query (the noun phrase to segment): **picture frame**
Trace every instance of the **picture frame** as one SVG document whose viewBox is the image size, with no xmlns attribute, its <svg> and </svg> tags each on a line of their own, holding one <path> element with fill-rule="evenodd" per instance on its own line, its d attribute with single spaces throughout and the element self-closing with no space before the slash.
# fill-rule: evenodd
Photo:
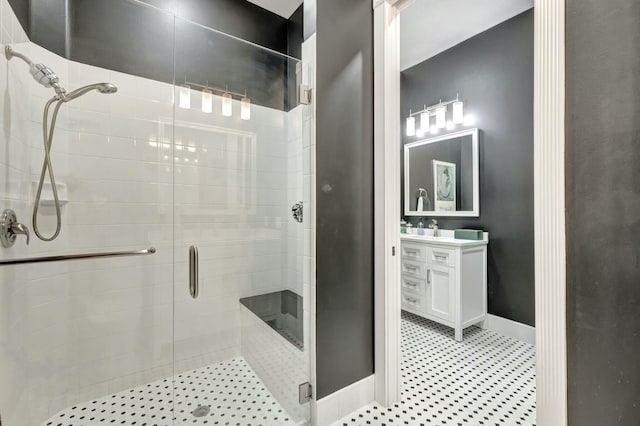
<svg viewBox="0 0 640 426">
<path fill-rule="evenodd" d="M 456 211 L 456 163 L 445 162 L 436 159 L 432 160 L 434 177 L 434 206 L 436 211 L 448 211 L 446 212 Z"/>
</svg>

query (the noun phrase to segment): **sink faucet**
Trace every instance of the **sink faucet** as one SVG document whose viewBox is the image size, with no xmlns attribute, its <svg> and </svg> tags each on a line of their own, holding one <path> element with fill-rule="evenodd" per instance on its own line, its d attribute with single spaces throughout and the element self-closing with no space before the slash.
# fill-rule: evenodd
<svg viewBox="0 0 640 426">
<path fill-rule="evenodd" d="M 438 232 L 439 228 L 438 226 L 438 222 L 436 219 L 432 219 L 432 222 L 428 227 L 433 230 L 433 236 L 436 237 L 438 236 Z"/>
</svg>

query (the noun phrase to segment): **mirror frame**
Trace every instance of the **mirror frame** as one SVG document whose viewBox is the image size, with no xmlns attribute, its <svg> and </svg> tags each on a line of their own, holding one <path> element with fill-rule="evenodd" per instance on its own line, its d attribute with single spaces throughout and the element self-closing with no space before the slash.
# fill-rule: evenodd
<svg viewBox="0 0 640 426">
<path fill-rule="evenodd" d="M 480 211 L 479 169 L 479 132 L 477 127 L 456 132 L 449 133 L 439 136 L 410 143 L 404 145 L 404 184 L 405 188 L 404 195 L 404 215 L 411 217 L 480 217 Z M 410 149 L 420 146 L 433 143 L 445 141 L 449 139 L 458 138 L 465 136 L 472 136 L 472 158 L 473 170 L 472 174 L 473 178 L 473 209 L 462 211 L 432 211 L 426 212 L 410 211 L 410 198 L 411 198 L 409 182 L 410 172 L 409 167 L 409 153 Z"/>
</svg>

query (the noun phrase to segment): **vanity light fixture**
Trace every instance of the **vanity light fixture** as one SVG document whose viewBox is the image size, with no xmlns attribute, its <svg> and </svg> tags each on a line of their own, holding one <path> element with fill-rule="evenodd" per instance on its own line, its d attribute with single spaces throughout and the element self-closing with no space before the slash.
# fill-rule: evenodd
<svg viewBox="0 0 640 426">
<path fill-rule="evenodd" d="M 186 109 L 191 108 L 191 88 L 194 87 L 201 89 L 202 105 L 202 112 L 207 113 L 213 112 L 213 94 L 219 95 L 222 99 L 221 114 L 226 117 L 231 117 L 233 114 L 233 102 L 234 98 L 239 99 L 241 108 L 240 115 L 242 120 L 250 120 L 251 116 L 251 101 L 246 92 L 243 94 L 230 91 L 227 89 L 221 89 L 209 86 L 208 81 L 206 85 L 185 81 L 184 85 L 180 85 L 179 107 Z"/>
<path fill-rule="evenodd" d="M 410 111 L 406 121 L 406 136 L 416 136 L 420 137 L 428 132 L 432 134 L 437 134 L 441 129 L 454 130 L 457 125 L 463 125 L 467 126 L 473 123 L 473 117 L 464 117 L 464 104 L 457 95 L 455 99 L 443 102 L 441 99 L 439 103 L 427 107 L 426 104 L 422 110 L 415 112 Z M 420 125 L 416 129 L 415 116 L 420 115 Z M 449 111 L 449 105 L 452 105 L 451 112 L 451 120 L 447 120 L 447 115 Z M 431 125 L 430 116 L 435 116 L 435 125 Z"/>
<path fill-rule="evenodd" d="M 416 133 L 415 117 L 411 115 L 411 110 L 408 118 L 407 116 L 406 125 L 406 135 L 409 136 L 414 136 Z"/>
<path fill-rule="evenodd" d="M 446 117 L 447 107 L 445 106 L 441 106 L 436 109 L 436 125 L 438 129 L 442 129 L 446 127 Z"/>
<path fill-rule="evenodd" d="M 189 85 L 185 84 L 184 84 L 180 86 L 179 95 L 179 107 L 183 109 L 190 109 L 191 105 L 191 89 Z"/>
<path fill-rule="evenodd" d="M 428 132 L 430 129 L 430 114 L 426 109 L 426 104 L 425 107 L 424 111 L 420 115 L 420 129 L 423 134 Z"/>
<path fill-rule="evenodd" d="M 241 100 L 241 113 L 240 115 L 242 120 L 250 120 L 251 116 L 251 103 L 250 99 L 246 97 L 246 94 L 245 95 Z"/>
<path fill-rule="evenodd" d="M 225 92 L 222 96 L 222 115 L 228 117 L 232 116 L 232 103 L 233 99 L 231 95 L 227 92 Z"/>
<path fill-rule="evenodd" d="M 452 120 L 453 124 L 462 124 L 464 121 L 464 104 L 463 102 L 456 99 L 452 106 Z"/>
<path fill-rule="evenodd" d="M 203 89 L 201 93 L 202 99 L 202 112 L 205 113 L 212 113 L 213 109 L 213 92 L 209 89 Z"/>
</svg>

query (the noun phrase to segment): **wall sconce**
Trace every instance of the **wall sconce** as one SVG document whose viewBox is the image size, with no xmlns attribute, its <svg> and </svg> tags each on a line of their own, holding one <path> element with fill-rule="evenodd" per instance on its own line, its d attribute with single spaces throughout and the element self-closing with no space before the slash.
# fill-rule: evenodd
<svg viewBox="0 0 640 426">
<path fill-rule="evenodd" d="M 415 119 L 416 118 L 412 116 L 411 111 L 410 112 L 408 119 L 407 117 L 406 124 L 406 135 L 409 136 L 414 136 L 416 132 Z"/>
<path fill-rule="evenodd" d="M 420 114 L 420 128 L 422 133 L 424 134 L 430 131 L 430 114 L 426 109 L 426 105 L 425 107 L 425 111 Z"/>
<path fill-rule="evenodd" d="M 211 90 L 207 89 L 203 89 L 202 92 L 202 112 L 205 113 L 212 113 L 213 109 L 213 93 Z"/>
<path fill-rule="evenodd" d="M 444 102 L 442 100 L 437 104 L 429 106 L 425 105 L 423 109 L 414 113 L 410 110 L 409 115 L 406 120 L 406 136 L 416 136 L 420 137 L 428 132 L 432 134 L 437 134 L 441 129 L 454 130 L 457 125 L 461 125 L 468 126 L 474 123 L 473 117 L 464 115 L 464 102 L 459 100 L 459 95 L 456 99 Z M 416 129 L 415 116 L 420 115 L 420 125 L 417 132 Z M 451 120 L 447 121 L 447 114 L 449 111 L 449 105 L 452 105 L 452 113 Z M 430 117 L 435 115 L 435 124 L 431 126 Z"/>
<path fill-rule="evenodd" d="M 442 129 L 445 128 L 446 124 L 446 117 L 447 107 L 445 106 L 441 106 L 436 109 L 436 125 L 438 129 Z"/>
<path fill-rule="evenodd" d="M 179 107 L 183 109 L 189 109 L 191 106 L 191 89 L 189 85 L 184 84 L 180 86 L 179 95 Z"/>
<path fill-rule="evenodd" d="M 241 100 L 241 119 L 244 120 L 250 120 L 251 116 L 251 103 L 250 99 L 245 96 Z"/>
<path fill-rule="evenodd" d="M 453 114 L 453 118 L 452 120 L 453 124 L 462 124 L 464 121 L 464 104 L 462 101 L 456 100 L 457 101 L 453 103 L 452 110 Z"/>
<path fill-rule="evenodd" d="M 228 117 L 232 116 L 232 104 L 233 100 L 232 95 L 227 92 L 225 92 L 222 96 L 222 115 Z"/>
</svg>

